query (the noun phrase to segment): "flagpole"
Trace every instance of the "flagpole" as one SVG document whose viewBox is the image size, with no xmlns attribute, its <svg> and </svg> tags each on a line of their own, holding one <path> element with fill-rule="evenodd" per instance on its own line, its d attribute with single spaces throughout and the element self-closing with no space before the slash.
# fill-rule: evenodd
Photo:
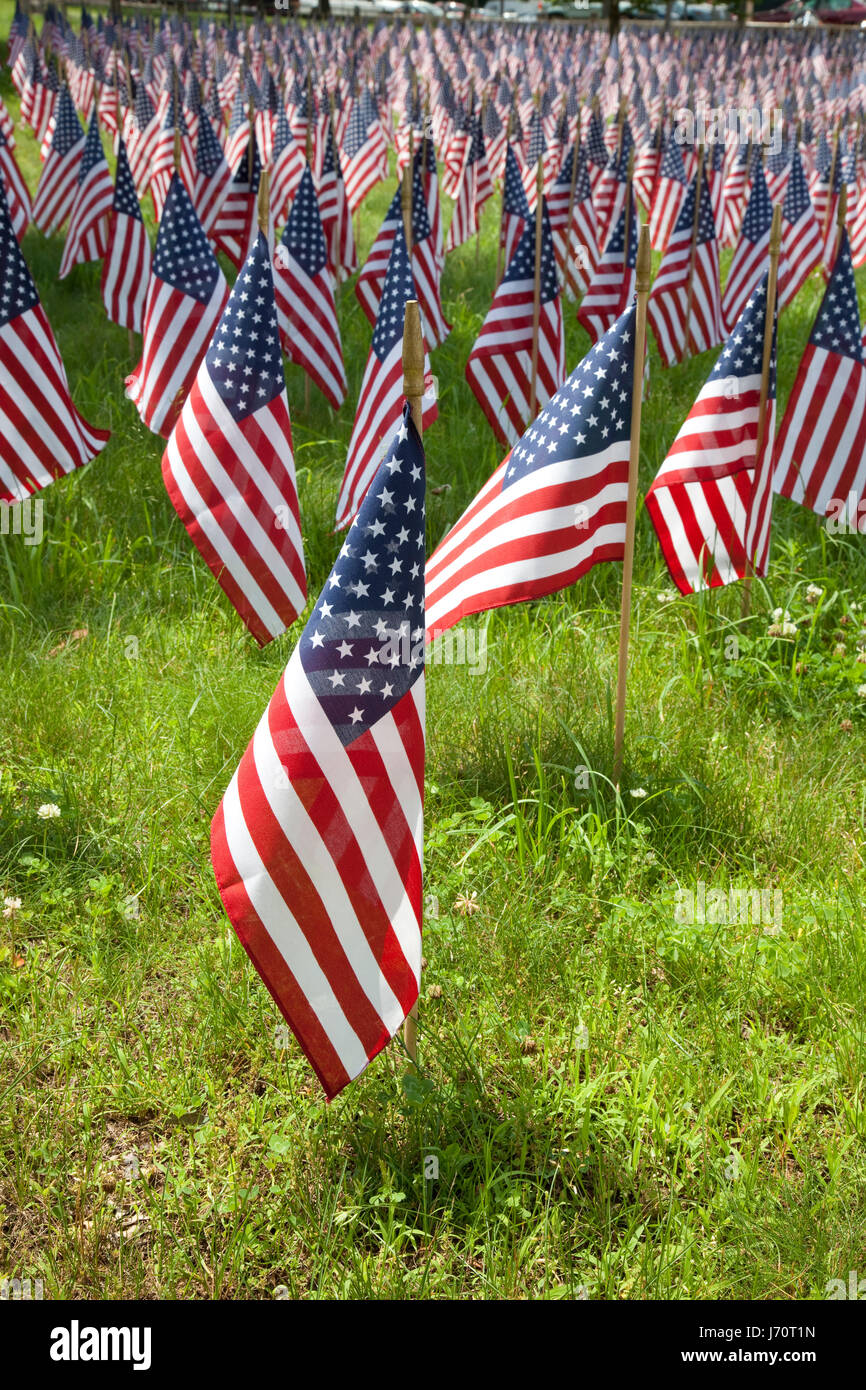
<svg viewBox="0 0 866 1390">
<path fill-rule="evenodd" d="M 537 386 L 540 313 L 541 266 L 543 210 L 543 157 L 539 154 L 537 173 L 537 191 L 535 243 L 532 355 L 531 360 L 531 385 L 529 423 L 535 420 L 537 407 Z"/>
<path fill-rule="evenodd" d="M 423 431 L 422 399 L 424 392 L 424 348 L 419 305 L 416 300 L 408 300 L 405 305 L 402 353 L 403 379 L 403 393 L 409 405 L 413 422 L 420 436 Z M 404 1022 L 403 1038 L 406 1050 L 414 1067 L 417 1062 L 417 1034 L 418 998 Z M 420 970 L 419 966 L 419 998 L 420 994 Z"/>
<path fill-rule="evenodd" d="M 691 340 L 691 314 L 693 299 L 693 288 L 700 209 L 702 198 L 704 147 L 699 143 L 696 180 L 695 207 L 693 221 L 688 281 L 685 323 L 685 339 L 683 347 L 683 357 L 688 353 Z"/>
<path fill-rule="evenodd" d="M 613 776 L 615 784 L 619 785 L 622 767 L 626 688 L 637 498 L 639 478 L 639 464 L 647 306 L 651 281 L 651 250 L 648 225 L 641 226 L 636 262 L 636 301 L 634 363 L 629 469 L 619 642 Z"/>
<path fill-rule="evenodd" d="M 763 350 L 762 372 L 757 425 L 755 459 L 757 467 L 764 441 L 766 427 L 767 405 L 769 390 L 769 374 L 772 352 L 778 270 L 781 246 L 782 204 L 776 204 L 773 209 L 769 248 L 769 264 Z M 753 571 L 753 561 L 747 555 L 745 568 L 741 615 L 744 619 L 749 616 L 751 604 L 751 583 Z"/>
</svg>

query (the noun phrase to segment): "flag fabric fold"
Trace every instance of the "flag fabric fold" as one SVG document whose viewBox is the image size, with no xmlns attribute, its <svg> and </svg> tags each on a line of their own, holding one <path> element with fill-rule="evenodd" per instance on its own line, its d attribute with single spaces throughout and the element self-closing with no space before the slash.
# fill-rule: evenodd
<svg viewBox="0 0 866 1390">
<path fill-rule="evenodd" d="M 168 439 L 228 297 L 228 286 L 196 214 L 179 172 L 175 171 L 167 194 L 163 216 L 159 227 L 145 309 L 142 358 L 126 381 L 126 394 L 132 399 L 146 427 Z"/>
</svg>

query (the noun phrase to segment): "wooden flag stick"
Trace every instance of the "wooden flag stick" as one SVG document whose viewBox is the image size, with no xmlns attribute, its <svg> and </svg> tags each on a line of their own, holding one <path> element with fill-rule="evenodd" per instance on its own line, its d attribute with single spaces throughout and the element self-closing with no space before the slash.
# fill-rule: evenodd
<svg viewBox="0 0 866 1390">
<path fill-rule="evenodd" d="M 686 306 L 685 325 L 684 356 L 688 353 L 691 341 L 691 312 L 693 300 L 693 288 L 700 209 L 702 197 L 704 149 L 702 143 L 698 148 L 698 157 L 696 177 L 696 190 L 691 243 Z"/>
<path fill-rule="evenodd" d="M 537 387 L 540 310 L 543 207 L 543 158 L 539 155 L 537 171 L 537 195 L 535 237 L 535 251 L 532 352 L 531 359 L 531 383 L 529 423 L 535 421 L 537 408 Z"/>
<path fill-rule="evenodd" d="M 264 169 L 261 174 L 258 193 L 257 209 L 258 217 L 258 227 L 268 240 L 269 237 L 269 218 L 270 174 L 269 170 Z"/>
<path fill-rule="evenodd" d="M 761 383 L 757 424 L 755 460 L 757 467 L 763 445 L 766 426 L 769 377 L 774 330 L 777 282 L 781 243 L 782 204 L 776 204 L 773 209 L 769 248 L 769 264 Z M 741 616 L 748 617 L 751 604 L 751 586 L 753 567 L 751 559 L 747 556 L 745 569 Z"/>
<path fill-rule="evenodd" d="M 424 348 L 419 305 L 416 300 L 408 300 L 405 307 L 402 353 L 403 377 L 403 393 L 409 405 L 413 422 L 419 434 L 423 431 L 422 399 L 424 392 Z M 418 1001 L 417 998 L 404 1024 L 404 1045 L 414 1067 L 417 1062 L 417 1033 Z"/>
<path fill-rule="evenodd" d="M 626 524 L 618 660 L 613 779 L 619 785 L 622 769 L 626 689 L 637 496 L 639 479 L 639 464 L 647 306 L 651 280 L 651 251 L 648 225 L 643 225 L 640 232 L 636 263 L 636 304 L 633 385 Z"/>
</svg>

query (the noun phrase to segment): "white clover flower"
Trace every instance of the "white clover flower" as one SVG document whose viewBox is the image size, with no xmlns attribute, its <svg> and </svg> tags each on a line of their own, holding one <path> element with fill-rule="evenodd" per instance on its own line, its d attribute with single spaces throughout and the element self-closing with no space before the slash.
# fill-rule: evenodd
<svg viewBox="0 0 866 1390">
<path fill-rule="evenodd" d="M 60 807 L 53 803 L 44 803 L 37 809 L 37 816 L 44 820 L 56 818 L 60 817 L 61 813 Z"/>
<path fill-rule="evenodd" d="M 857 693 L 860 698 L 866 698 L 866 684 L 858 686 Z"/>
<path fill-rule="evenodd" d="M 797 628 L 795 624 L 786 620 L 781 627 L 781 635 L 785 637 L 797 636 Z"/>
<path fill-rule="evenodd" d="M 2 916 L 7 919 L 12 918 L 15 914 L 22 906 L 22 901 L 20 897 L 5 897 Z"/>
<path fill-rule="evenodd" d="M 630 793 L 633 798 L 640 799 L 646 797 L 648 793 L 644 788 L 639 787 L 637 788 L 633 788 Z"/>
<path fill-rule="evenodd" d="M 675 601 L 677 595 L 670 591 L 662 591 L 657 593 L 656 598 L 659 603 L 669 603 Z"/>
<path fill-rule="evenodd" d="M 781 608 L 775 608 L 773 611 L 772 616 L 774 623 L 785 622 L 790 622 L 790 614 L 788 610 L 784 610 Z"/>
<path fill-rule="evenodd" d="M 817 602 L 817 600 L 823 595 L 824 589 L 818 586 L 810 583 L 807 587 L 805 595 L 807 601 L 811 603 Z"/>
</svg>

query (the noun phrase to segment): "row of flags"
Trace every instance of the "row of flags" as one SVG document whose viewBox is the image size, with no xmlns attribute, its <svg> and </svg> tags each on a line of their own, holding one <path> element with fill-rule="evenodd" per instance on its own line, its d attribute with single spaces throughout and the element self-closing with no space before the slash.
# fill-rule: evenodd
<svg viewBox="0 0 866 1390">
<path fill-rule="evenodd" d="M 348 526 L 339 556 L 213 822 L 213 867 L 228 915 L 330 1098 L 340 1092 L 395 1035 L 418 996 L 421 965 L 424 749 L 424 643 L 470 614 L 537 598 L 570 584 L 598 562 L 624 559 L 632 410 L 646 364 L 635 361 L 638 209 L 632 148 L 621 129 L 608 187 L 588 199 L 605 236 L 578 310 L 594 345 L 567 376 L 562 335 L 563 292 L 573 245 L 567 222 L 578 190 L 583 147 L 572 144 L 568 201 L 543 187 L 531 206 L 528 187 L 505 270 L 466 370 L 507 456 L 425 564 L 423 430 L 436 419 L 433 397 L 404 402 L 403 338 L 406 304 L 418 299 L 416 207 L 433 272 L 440 268 L 423 176 L 430 156 L 423 142 L 407 141 L 406 180 L 390 210 L 388 255 L 374 278 L 373 336 L 338 507 L 338 522 Z M 255 192 L 255 225 L 230 291 L 176 156 L 168 179 L 141 317 L 144 349 L 127 387 L 147 424 L 165 437 L 163 476 L 172 504 L 217 580 L 259 643 L 285 630 L 307 607 L 306 573 L 281 349 L 317 356 L 308 320 L 336 323 L 326 235 L 310 162 L 305 160 L 280 241 L 273 236 L 266 171 L 246 164 L 247 198 Z M 670 361 L 721 342 L 722 351 L 647 495 L 647 507 L 674 580 L 684 593 L 766 572 L 774 491 L 822 512 L 830 498 L 866 491 L 866 381 L 849 230 L 841 218 L 821 305 L 778 437 L 775 430 L 777 304 L 771 303 L 762 165 L 748 171 L 736 296 L 721 296 L 711 182 L 699 156 L 671 225 L 647 313 Z M 96 455 L 108 437 L 80 420 L 4 196 L 0 200 L 0 407 L 8 446 L 0 476 L 11 500 L 26 495 Z M 82 214 L 75 237 L 83 258 L 103 259 L 103 297 L 131 316 L 122 245 L 144 231 L 133 176 L 119 135 L 118 174 L 108 215 L 92 115 L 81 141 L 73 199 L 98 209 L 104 244 Z M 322 352 L 320 376 L 337 393 L 336 361 Z M 423 309 L 421 355 L 427 368 L 428 309 Z"/>
</svg>

